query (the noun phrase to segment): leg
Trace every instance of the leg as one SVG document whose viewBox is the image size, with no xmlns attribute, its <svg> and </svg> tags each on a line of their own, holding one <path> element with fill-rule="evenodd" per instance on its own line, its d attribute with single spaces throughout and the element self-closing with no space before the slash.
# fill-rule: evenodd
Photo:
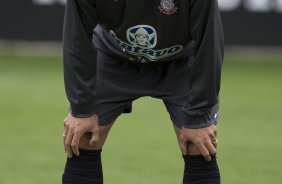
<svg viewBox="0 0 282 184">
<path fill-rule="evenodd" d="M 101 151 L 111 127 L 112 127 L 113 123 L 111 124 L 99 127 L 100 138 L 98 142 L 94 143 L 94 145 L 89 144 L 91 138 L 91 134 L 85 134 L 81 139 L 79 146 L 80 152 L 80 156 L 76 157 L 76 156 L 70 159 L 68 157 L 63 176 L 63 184 L 103 184 L 103 177 L 101 159 Z"/>
<path fill-rule="evenodd" d="M 80 149 L 91 150 L 101 150 L 106 140 L 108 134 L 113 124 L 113 123 L 110 124 L 102 126 L 99 126 L 99 141 L 94 143 L 95 144 L 91 145 L 89 143 L 91 138 L 91 134 L 85 134 L 81 139 L 79 146 Z"/>
<path fill-rule="evenodd" d="M 212 160 L 209 162 L 205 161 L 203 157 L 200 154 L 200 152 L 196 146 L 192 143 L 187 143 L 187 146 L 188 154 L 183 156 L 185 164 L 184 175 L 183 180 L 183 184 L 219 184 L 220 182 L 220 176 L 219 169 L 217 165 L 216 156 L 214 155 L 212 156 Z M 174 123 L 174 129 L 179 143 L 180 143 L 180 139 L 181 129 L 176 127 Z"/>
<path fill-rule="evenodd" d="M 200 155 L 201 153 L 193 143 L 190 142 L 188 143 L 187 144 L 188 155 Z M 174 124 L 172 125 L 174 125 L 174 129 L 177 137 L 178 142 L 180 145 L 180 139 L 181 129 L 179 128 Z"/>
</svg>

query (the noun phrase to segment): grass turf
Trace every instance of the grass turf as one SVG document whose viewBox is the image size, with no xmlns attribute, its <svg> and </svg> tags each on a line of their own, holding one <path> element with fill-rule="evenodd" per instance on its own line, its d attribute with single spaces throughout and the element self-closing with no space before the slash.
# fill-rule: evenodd
<svg viewBox="0 0 282 184">
<path fill-rule="evenodd" d="M 66 114 L 68 105 L 64 93 L 61 57 L 41 57 L 2 55 L 0 59 L 0 138 L 1 142 L 0 155 L 0 184 L 59 184 L 65 160 L 62 144 L 62 120 Z M 223 72 L 221 94 L 221 105 L 219 129 L 219 148 L 218 152 L 223 184 L 263 184 L 267 183 L 276 184 L 281 183 L 282 164 L 282 144 L 281 140 L 282 120 L 282 62 L 263 61 L 259 62 L 248 62 L 234 61 L 234 58 L 227 58 L 224 65 Z M 103 151 L 104 174 L 105 184 L 180 184 L 182 179 L 183 165 L 169 117 L 161 101 L 146 97 L 134 102 L 133 114 L 121 116 L 112 129 Z"/>
</svg>

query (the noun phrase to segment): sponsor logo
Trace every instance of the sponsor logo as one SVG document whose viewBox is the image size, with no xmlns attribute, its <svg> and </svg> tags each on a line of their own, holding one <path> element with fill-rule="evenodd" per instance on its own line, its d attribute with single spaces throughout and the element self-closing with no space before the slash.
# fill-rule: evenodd
<svg viewBox="0 0 282 184">
<path fill-rule="evenodd" d="M 110 33 L 118 42 L 120 44 L 124 51 L 132 55 L 136 56 L 143 62 L 155 61 L 173 56 L 174 55 L 175 55 L 183 50 L 183 46 L 181 45 L 175 45 L 168 48 L 165 48 L 160 50 L 156 50 L 152 49 L 157 45 L 157 33 L 155 29 L 151 26 L 145 25 L 138 25 L 128 29 L 126 35 L 127 35 L 127 39 L 129 43 L 127 43 L 119 39 L 114 32 L 111 29 Z M 149 60 L 149 61 L 144 60 L 142 57 L 143 57 Z"/>
<path fill-rule="evenodd" d="M 156 46 L 157 42 L 157 34 L 156 30 L 152 27 L 147 25 L 137 25 L 139 26 L 135 26 L 127 30 L 127 38 L 130 43 L 135 46 L 138 46 L 148 48 L 153 48 Z"/>
<path fill-rule="evenodd" d="M 158 7 L 160 11 L 161 12 L 166 15 L 170 15 L 176 13 L 177 11 L 177 7 L 174 2 L 174 0 L 161 0 L 160 5 Z"/>
</svg>

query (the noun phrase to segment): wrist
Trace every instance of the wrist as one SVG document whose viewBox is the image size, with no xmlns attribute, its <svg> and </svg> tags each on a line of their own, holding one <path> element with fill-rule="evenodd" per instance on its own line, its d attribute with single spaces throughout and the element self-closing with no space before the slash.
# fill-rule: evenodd
<svg viewBox="0 0 282 184">
<path fill-rule="evenodd" d="M 70 111 L 71 115 L 77 118 L 87 118 L 92 116 L 98 113 L 96 113 L 95 105 L 94 103 L 90 103 L 88 104 L 71 104 Z"/>
</svg>

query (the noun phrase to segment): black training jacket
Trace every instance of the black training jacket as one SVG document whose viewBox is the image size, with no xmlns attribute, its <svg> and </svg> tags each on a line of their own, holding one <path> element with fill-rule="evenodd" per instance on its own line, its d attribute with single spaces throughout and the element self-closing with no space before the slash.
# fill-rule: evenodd
<svg viewBox="0 0 282 184">
<path fill-rule="evenodd" d="M 216 121 L 217 117 L 218 101 L 218 97 L 220 86 L 220 75 L 224 49 L 222 25 L 217 0 L 68 0 L 65 13 L 63 38 L 64 72 L 66 93 L 70 103 L 72 115 L 76 117 L 87 117 L 96 113 L 95 104 L 96 57 L 98 49 L 115 57 L 121 58 L 128 62 L 133 62 L 143 64 L 167 62 L 192 56 L 191 65 L 191 72 L 190 85 L 189 101 L 185 102 L 184 110 L 187 117 L 182 126 L 189 128 L 198 128 L 208 126 Z"/>
</svg>

